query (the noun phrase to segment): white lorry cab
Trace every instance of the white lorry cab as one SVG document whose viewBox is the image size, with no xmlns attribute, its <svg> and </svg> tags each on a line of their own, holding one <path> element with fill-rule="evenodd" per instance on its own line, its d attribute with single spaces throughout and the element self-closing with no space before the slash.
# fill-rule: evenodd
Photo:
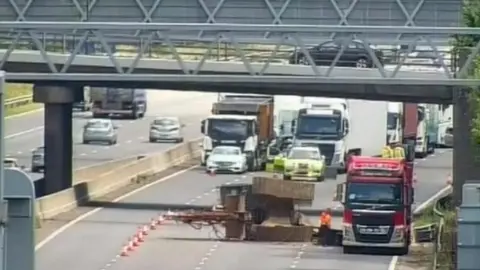
<svg viewBox="0 0 480 270">
<path fill-rule="evenodd" d="M 305 98 L 306 108 L 300 109 L 296 120 L 292 123 L 294 136 L 294 146 L 317 146 L 325 157 L 326 166 L 337 168 L 340 172 L 345 172 L 345 164 L 347 151 L 347 147 L 345 143 L 349 133 L 349 125 L 350 121 L 347 103 L 345 99 L 327 98 Z"/>
<path fill-rule="evenodd" d="M 301 109 L 294 124 L 294 146 L 317 146 L 325 157 L 327 167 L 332 168 L 336 168 L 339 173 L 344 173 L 346 170 L 346 164 L 349 155 L 368 155 L 366 156 L 378 155 L 386 143 L 387 123 L 387 102 L 332 98 L 306 98 L 305 101 L 307 108 Z"/>
<path fill-rule="evenodd" d="M 257 121 L 257 116 L 239 115 L 211 115 L 202 121 L 201 126 L 201 133 L 204 134 L 203 141 L 201 144 L 203 149 L 202 151 L 201 160 L 202 165 L 205 165 L 210 154 L 213 149 L 218 146 L 238 146 L 245 152 L 255 152 L 258 144 L 258 139 L 256 131 Z"/>
</svg>

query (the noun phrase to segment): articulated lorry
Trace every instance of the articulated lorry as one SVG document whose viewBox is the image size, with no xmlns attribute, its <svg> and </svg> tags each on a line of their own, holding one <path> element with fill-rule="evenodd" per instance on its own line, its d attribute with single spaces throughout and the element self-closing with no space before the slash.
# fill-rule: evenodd
<svg viewBox="0 0 480 270">
<path fill-rule="evenodd" d="M 147 103 L 146 90 L 142 89 L 109 88 L 105 87 L 90 87 L 90 94 L 92 105 L 93 118 L 99 118 L 108 117 L 112 115 L 118 115 L 122 117 L 127 117 L 132 119 L 143 118 L 147 109 Z"/>
<path fill-rule="evenodd" d="M 201 121 L 201 133 L 205 135 L 202 144 L 202 165 L 204 165 L 210 153 L 217 146 L 224 145 L 240 146 L 247 157 L 248 170 L 253 171 L 263 169 L 267 160 L 267 147 L 275 137 L 273 124 L 274 120 L 273 106 L 274 104 L 272 96 L 247 95 L 224 95 L 222 99 L 212 105 L 212 115 Z"/>
<path fill-rule="evenodd" d="M 435 105 L 421 104 L 417 104 L 418 117 L 417 130 L 417 134 L 415 150 L 416 156 L 420 158 L 424 158 L 429 154 L 433 153 L 436 145 L 437 135 L 438 121 L 435 121 L 436 115 Z"/>
<path fill-rule="evenodd" d="M 350 155 L 362 155 L 369 156 L 378 155 L 386 144 L 387 120 L 387 113 L 388 107 L 387 102 L 332 98 L 305 98 L 305 108 L 299 110 L 298 117 L 293 123 L 294 145 L 303 146 L 318 146 L 321 152 L 325 157 L 328 168 L 335 168 L 341 173 L 346 172 L 347 166 L 347 160 Z"/>
<path fill-rule="evenodd" d="M 394 254 L 403 255 L 408 253 L 410 247 L 412 214 L 412 208 L 414 193 L 412 182 L 413 174 L 413 148 L 409 148 L 407 159 L 403 160 L 372 157 L 351 157 L 347 174 L 346 182 L 337 185 L 337 197 L 342 203 L 344 207 L 342 227 L 342 244 L 344 253 L 354 253 L 361 249 L 370 249 L 379 248 L 383 251 L 390 248 Z"/>
</svg>

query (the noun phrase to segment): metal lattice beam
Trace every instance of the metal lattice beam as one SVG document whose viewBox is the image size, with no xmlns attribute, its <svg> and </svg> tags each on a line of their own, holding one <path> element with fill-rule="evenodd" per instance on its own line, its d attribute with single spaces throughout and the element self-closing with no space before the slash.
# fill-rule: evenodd
<svg viewBox="0 0 480 270">
<path fill-rule="evenodd" d="M 73 76 L 68 73 L 79 73 L 79 67 L 103 70 L 99 73 L 122 74 L 133 79 L 140 72 L 141 74 L 176 73 L 170 79 L 181 80 L 182 76 L 189 79 L 195 78 L 200 81 L 214 73 L 218 80 L 245 80 L 249 76 L 253 78 L 263 77 L 267 80 L 279 76 L 296 77 L 295 81 L 334 80 L 340 79 L 352 83 L 368 80 L 373 84 L 387 84 L 393 81 L 405 84 L 454 85 L 480 85 L 480 79 L 466 79 L 466 71 L 478 54 L 480 43 L 472 48 L 470 56 L 463 67 L 460 67 L 456 76 L 450 71 L 436 45 L 432 41 L 429 35 L 480 35 L 480 29 L 470 28 L 388 27 L 331 26 L 265 25 L 211 24 L 116 23 L 66 23 L 60 24 L 52 22 L 0 22 L 0 29 L 13 29 L 18 33 L 12 40 L 8 49 L 1 53 L 0 69 L 4 68 L 8 71 L 18 71 L 11 67 L 21 62 L 23 72 L 37 70 L 57 76 Z M 373 64 L 373 68 L 363 68 L 337 67 L 338 62 L 345 49 L 352 41 L 354 35 L 365 43 L 369 45 L 368 34 L 377 34 L 386 33 L 415 35 L 417 39 L 424 39 L 430 46 L 440 64 L 440 69 L 436 71 L 421 72 L 402 70 L 405 58 L 393 67 L 384 66 L 370 47 L 365 46 Z M 201 59 L 194 61 L 186 61 L 182 59 L 170 37 L 178 31 L 188 30 L 203 31 L 207 33 L 214 33 L 219 40 L 228 41 L 236 50 L 239 58 L 238 62 L 221 63 L 207 60 L 215 41 L 212 43 Z M 295 44 L 307 59 L 308 65 L 275 64 L 270 61 L 261 64 L 251 62 L 242 50 L 240 44 L 242 37 L 236 33 L 246 32 L 269 33 L 283 38 L 275 38 L 278 44 L 268 59 L 273 59 L 278 49 L 279 45 L 288 41 Z M 341 42 L 342 48 L 329 66 L 317 66 L 301 35 L 303 33 L 333 33 L 351 36 Z M 135 57 L 117 57 L 112 51 L 106 35 L 110 31 L 114 31 L 120 29 L 147 33 L 147 42 L 140 46 Z M 35 31 L 76 31 L 82 35 L 71 54 L 65 55 L 49 52 L 35 35 Z M 155 40 L 168 45 L 175 60 L 153 60 L 144 58 L 145 49 Z M 81 49 L 87 40 L 97 42 L 107 54 L 103 57 L 81 55 Z M 18 41 L 24 35 L 30 38 L 39 51 L 15 51 Z M 409 50 L 416 44 L 412 43 Z"/>
<path fill-rule="evenodd" d="M 461 25 L 462 0 L 445 1 L 441 0 L 323 0 L 310 1 L 294 0 L 284 0 L 280 1 L 266 0 L 261 1 L 247 0 L 240 6 L 233 0 L 179 0 L 173 5 L 171 1 L 161 0 L 125 0 L 119 5 L 117 0 L 51 0 L 47 1 L 37 0 L 8 0 L 0 5 L 5 12 L 0 15 L 0 21 L 41 21 L 47 18 L 53 21 L 80 21 L 103 22 L 107 21 L 136 22 L 154 22 L 221 23 L 260 24 L 269 23 L 273 24 L 318 25 L 347 25 L 370 26 L 380 25 L 401 26 L 427 26 L 436 27 Z M 204 31 L 193 31 L 169 36 L 173 39 L 216 39 L 211 35 L 206 35 Z M 398 42 L 408 37 L 385 33 L 382 37 L 369 36 L 369 40 L 394 40 Z M 129 32 L 119 28 L 114 34 L 125 38 L 141 35 L 139 31 Z M 261 40 L 270 38 L 271 32 L 257 33 L 251 39 Z M 323 39 L 336 37 L 334 32 L 324 33 Z M 104 34 L 110 38 L 113 33 Z M 250 33 L 240 33 L 246 37 Z M 431 37 L 436 43 L 439 39 Z M 45 36 L 50 39 L 54 36 Z"/>
</svg>

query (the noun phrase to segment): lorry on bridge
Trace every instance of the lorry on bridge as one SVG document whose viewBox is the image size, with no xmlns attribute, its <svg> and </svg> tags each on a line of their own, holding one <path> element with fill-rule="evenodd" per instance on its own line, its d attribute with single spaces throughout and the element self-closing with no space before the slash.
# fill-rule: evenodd
<svg viewBox="0 0 480 270">
<path fill-rule="evenodd" d="M 249 171 L 253 171 L 263 169 L 267 161 L 267 148 L 270 143 L 275 137 L 273 124 L 274 122 L 274 100 L 272 96 L 260 95 L 235 95 L 224 95 L 221 100 L 213 104 L 212 109 L 212 115 L 201 121 L 201 132 L 204 136 L 202 144 L 202 153 L 201 164 L 205 165 L 209 155 L 214 148 L 221 145 L 239 146 L 247 157 L 247 165 Z"/>
<path fill-rule="evenodd" d="M 377 248 L 390 249 L 396 254 L 402 255 L 407 254 L 410 246 L 411 237 L 412 207 L 414 194 L 413 183 L 413 147 L 407 150 L 407 158 L 403 160 L 372 157 L 351 157 L 347 173 L 346 182 L 337 185 L 336 199 L 342 202 L 344 208 L 343 213 L 342 244 L 344 253 L 354 253 L 363 248 L 373 249 Z"/>
<path fill-rule="evenodd" d="M 90 96 L 92 104 L 92 113 L 94 118 L 104 118 L 116 115 L 132 119 L 143 118 L 147 110 L 147 103 L 146 90 L 144 89 L 119 88 L 99 87 L 90 87 Z"/>
<path fill-rule="evenodd" d="M 328 167 L 337 169 L 340 174 L 346 172 L 347 166 L 347 160 L 350 155 L 362 155 L 369 156 L 378 155 L 386 143 L 387 123 L 387 102 L 334 98 L 305 98 L 305 108 L 299 110 L 297 119 L 292 123 L 294 138 L 294 145 L 303 146 L 315 146 L 320 148 L 321 153 L 325 156 L 326 162 Z"/>
</svg>

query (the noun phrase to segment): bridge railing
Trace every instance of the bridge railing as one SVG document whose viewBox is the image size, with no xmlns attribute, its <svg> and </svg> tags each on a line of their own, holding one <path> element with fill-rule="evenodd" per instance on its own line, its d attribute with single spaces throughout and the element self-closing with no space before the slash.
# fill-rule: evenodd
<svg viewBox="0 0 480 270">
<path fill-rule="evenodd" d="M 201 60 L 211 46 L 211 51 L 206 60 L 215 61 L 241 61 L 241 56 L 238 50 L 242 51 L 247 60 L 258 63 L 290 63 L 295 52 L 300 50 L 300 46 L 284 45 L 279 46 L 272 57 L 272 53 L 275 49 L 276 45 L 262 43 L 260 40 L 254 43 L 241 43 L 237 45 L 227 42 L 216 42 L 213 47 L 211 41 L 173 41 L 172 44 L 183 60 Z M 142 46 L 148 46 L 143 57 L 158 59 L 175 59 L 175 55 L 171 51 L 170 44 L 160 41 L 149 41 L 144 36 L 134 37 L 109 36 L 104 40 L 110 45 L 110 49 L 116 56 L 135 57 Z M 384 64 L 397 65 L 407 53 L 407 59 L 402 66 L 415 67 L 440 67 L 435 61 L 432 49 L 424 46 L 417 48 L 410 53 L 399 45 L 384 44 L 371 46 L 376 50 L 382 52 Z M 66 54 L 72 53 L 76 45 L 81 39 L 81 35 L 69 34 L 63 34 L 42 32 L 35 34 L 41 45 L 46 51 Z M 86 42 L 79 54 L 92 55 L 104 55 L 108 53 L 99 40 L 91 39 Z M 16 50 L 38 50 L 38 46 L 27 36 L 21 36 L 16 46 Z M 456 59 L 451 47 L 442 46 L 437 51 L 443 56 L 446 65 L 450 68 Z M 14 38 L 13 34 L 0 33 L 0 49 L 7 49 Z M 320 44 L 321 40 L 314 44 L 305 44 L 310 47 Z"/>
</svg>

